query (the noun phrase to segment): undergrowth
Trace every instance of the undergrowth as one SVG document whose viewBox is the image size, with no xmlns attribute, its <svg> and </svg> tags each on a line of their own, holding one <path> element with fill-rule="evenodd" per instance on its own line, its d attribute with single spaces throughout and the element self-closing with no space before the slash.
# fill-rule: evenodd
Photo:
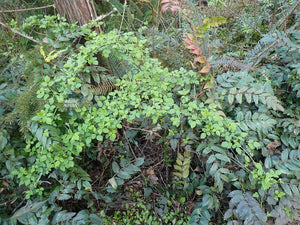
<svg viewBox="0 0 300 225">
<path fill-rule="evenodd" d="M 95 1 L 100 12 L 115 7 L 119 13 L 113 15 L 115 20 L 99 22 L 104 31 L 99 34 L 92 31 L 93 23 L 81 27 L 67 23 L 65 19 L 56 15 L 29 15 L 22 21 L 18 18 L 6 16 L 4 21 L 20 33 L 30 35 L 34 42 L 14 34 L 12 30 L 4 30 L 1 41 L 0 116 L 0 174 L 0 224 L 262 224 L 296 224 L 300 222 L 299 206 L 300 194 L 299 186 L 300 172 L 300 100 L 300 60 L 299 3 L 295 1 L 204 1 L 200 2 L 172 0 L 159 1 L 127 2 L 111 1 L 105 4 Z"/>
</svg>

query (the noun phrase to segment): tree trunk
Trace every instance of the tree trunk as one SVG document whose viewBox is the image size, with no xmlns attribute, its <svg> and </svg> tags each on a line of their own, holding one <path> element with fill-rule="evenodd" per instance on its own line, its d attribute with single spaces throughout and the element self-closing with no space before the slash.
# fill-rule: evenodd
<svg viewBox="0 0 300 225">
<path fill-rule="evenodd" d="M 83 25 L 87 24 L 90 20 L 94 20 L 98 17 L 97 16 L 94 5 L 93 0 L 55 0 L 54 2 L 56 10 L 57 10 L 60 15 L 65 17 L 69 23 L 73 23 L 78 21 L 78 25 L 82 26 Z M 101 28 L 97 26 L 96 30 L 99 34 L 101 32 Z"/>
</svg>

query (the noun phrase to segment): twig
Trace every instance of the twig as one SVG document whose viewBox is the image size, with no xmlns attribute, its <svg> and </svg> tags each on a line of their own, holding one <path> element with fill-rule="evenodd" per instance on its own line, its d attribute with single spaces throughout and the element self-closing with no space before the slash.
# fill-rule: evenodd
<svg viewBox="0 0 300 225">
<path fill-rule="evenodd" d="M 148 130 L 139 128 L 135 128 L 124 125 L 122 126 L 128 129 L 134 130 L 138 130 L 146 132 L 150 134 L 150 135 L 154 134 L 156 136 L 161 138 L 161 135 L 160 135 L 152 129 L 153 130 Z"/>
<path fill-rule="evenodd" d="M 127 0 L 125 0 L 123 12 L 122 18 L 121 22 L 118 36 L 120 36 L 121 31 L 124 19 L 125 15 L 126 8 L 127 4 Z"/>
<path fill-rule="evenodd" d="M 55 8 L 54 4 L 50 5 L 40 7 L 30 8 L 24 9 L 8 10 L 0 11 L 0 13 L 8 13 L 17 12 L 21 12 L 33 10 L 43 9 L 53 7 Z"/>
<path fill-rule="evenodd" d="M 280 23 L 275 26 L 279 28 L 283 25 L 283 24 L 287 22 L 288 18 L 291 16 L 298 6 L 299 6 L 300 2 L 296 2 L 292 7 L 291 9 L 281 21 L 278 22 Z"/>
<path fill-rule="evenodd" d="M 100 21 L 114 13 L 117 12 L 117 9 L 114 9 L 108 13 L 104 15 L 102 15 L 98 17 L 94 20 L 92 20 L 96 22 Z"/>
<path fill-rule="evenodd" d="M 42 44 L 40 42 L 25 34 L 20 33 L 20 32 L 15 30 L 9 26 L 5 24 L 0 21 L 0 25 L 1 25 L 14 33 L 25 38 L 34 42 L 40 45 Z"/>
<path fill-rule="evenodd" d="M 104 15 L 102 15 L 91 21 L 92 22 L 98 22 L 109 16 L 114 13 L 118 11 L 115 9 L 114 9 L 108 13 Z M 83 27 L 87 26 L 90 24 L 85 24 L 80 27 Z"/>
<path fill-rule="evenodd" d="M 243 18 L 243 17 L 239 15 L 234 11 L 227 6 L 223 3 L 221 1 L 221 3 L 225 8 L 225 9 L 229 11 L 240 19 L 245 23 L 250 26 L 250 27 L 256 31 L 262 36 L 263 36 L 263 33 L 250 23 Z"/>
</svg>

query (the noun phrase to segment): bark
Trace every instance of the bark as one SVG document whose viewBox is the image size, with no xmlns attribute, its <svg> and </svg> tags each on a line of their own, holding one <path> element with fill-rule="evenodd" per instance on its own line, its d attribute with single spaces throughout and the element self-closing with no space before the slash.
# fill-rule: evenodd
<svg viewBox="0 0 300 225">
<path fill-rule="evenodd" d="M 96 20 L 97 16 L 94 5 L 93 0 L 55 0 L 54 2 L 56 10 L 60 15 L 65 17 L 69 23 L 73 23 L 78 21 L 78 25 L 82 26 L 86 24 L 91 20 Z M 101 28 L 97 26 L 96 30 L 99 34 L 101 32 Z"/>
</svg>

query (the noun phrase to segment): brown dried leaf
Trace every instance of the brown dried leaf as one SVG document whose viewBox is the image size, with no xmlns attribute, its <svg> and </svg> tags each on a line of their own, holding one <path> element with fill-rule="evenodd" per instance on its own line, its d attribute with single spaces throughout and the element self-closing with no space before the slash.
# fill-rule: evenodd
<svg viewBox="0 0 300 225">
<path fill-rule="evenodd" d="M 202 56 L 197 57 L 195 58 L 195 62 L 204 63 L 207 61 L 206 57 L 202 55 Z"/>
<path fill-rule="evenodd" d="M 210 71 L 210 66 L 208 62 L 201 70 L 200 73 L 209 73 Z"/>
<path fill-rule="evenodd" d="M 266 146 L 268 150 L 269 155 L 273 155 L 275 153 L 280 153 L 279 149 L 278 151 L 277 148 L 277 147 L 281 146 L 280 145 L 277 140 L 273 140 L 275 141 L 271 142 Z"/>
</svg>

